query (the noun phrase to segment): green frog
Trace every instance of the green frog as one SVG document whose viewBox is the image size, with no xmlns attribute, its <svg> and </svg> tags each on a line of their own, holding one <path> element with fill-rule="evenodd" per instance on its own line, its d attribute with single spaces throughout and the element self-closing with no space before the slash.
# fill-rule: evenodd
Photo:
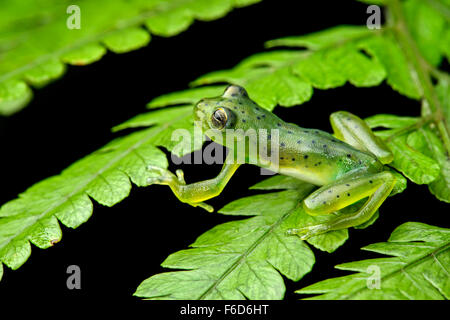
<svg viewBox="0 0 450 320">
<path fill-rule="evenodd" d="M 289 230 L 289 234 L 295 234 L 304 239 L 330 231 L 357 226 L 369 221 L 380 206 L 390 194 L 396 182 L 395 175 L 384 166 L 393 160 L 393 154 L 385 144 L 376 136 L 362 119 L 350 113 L 342 111 L 331 114 L 330 121 L 335 135 L 320 130 L 303 128 L 291 123 L 287 123 L 272 113 L 259 106 L 250 99 L 245 89 L 236 85 L 230 85 L 220 97 L 202 99 L 194 107 L 195 124 L 203 130 L 213 141 L 227 147 L 229 151 L 221 171 L 215 178 L 186 185 L 182 170 L 177 170 L 175 175 L 169 171 L 151 166 L 149 169 L 159 171 L 159 177 L 149 179 L 149 183 L 168 185 L 180 201 L 212 211 L 212 207 L 203 201 L 219 195 L 240 165 L 250 163 L 283 175 L 316 185 L 319 187 L 302 201 L 303 209 L 312 216 L 332 214 L 363 199 L 367 199 L 357 211 L 350 214 L 338 215 L 326 222 L 302 228 Z"/>
</svg>

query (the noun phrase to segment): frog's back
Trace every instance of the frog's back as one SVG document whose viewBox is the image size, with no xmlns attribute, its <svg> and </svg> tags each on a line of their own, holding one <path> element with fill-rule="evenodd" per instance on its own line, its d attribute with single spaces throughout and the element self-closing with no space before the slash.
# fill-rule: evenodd
<svg viewBox="0 0 450 320">
<path fill-rule="evenodd" d="M 378 171 L 381 165 L 373 155 L 359 150 L 346 143 L 339 140 L 330 134 L 320 130 L 302 128 L 292 124 L 284 123 L 278 126 L 279 132 L 279 163 L 272 164 L 272 168 L 278 166 L 277 172 L 294 177 L 318 185 L 324 185 L 336 180 L 342 176 L 351 172 L 362 171 Z"/>
<path fill-rule="evenodd" d="M 235 127 L 247 131 L 253 129 L 257 131 L 263 129 L 267 132 L 267 153 L 258 154 L 258 161 L 259 165 L 289 176 L 318 185 L 325 185 L 351 172 L 362 171 L 378 171 L 383 167 L 373 154 L 359 150 L 328 133 L 320 130 L 303 128 L 291 123 L 287 123 L 272 113 L 253 104 L 237 104 L 231 106 L 236 113 L 238 119 Z M 273 147 L 277 148 L 277 156 L 274 162 Z M 259 145 L 264 148 L 265 144 L 259 141 Z"/>
</svg>

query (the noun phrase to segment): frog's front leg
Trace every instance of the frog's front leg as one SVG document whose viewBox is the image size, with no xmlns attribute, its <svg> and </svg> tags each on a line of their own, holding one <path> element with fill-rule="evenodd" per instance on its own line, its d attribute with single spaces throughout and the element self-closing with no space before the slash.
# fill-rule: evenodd
<svg viewBox="0 0 450 320">
<path fill-rule="evenodd" d="M 289 234 L 297 234 L 303 239 L 329 231 L 347 228 L 359 225 L 369 220 L 391 192 L 395 182 L 395 177 L 390 171 L 385 171 L 378 173 L 369 173 L 343 178 L 331 184 L 321 187 L 306 198 L 302 204 L 306 212 L 311 215 L 319 215 L 330 214 L 362 199 L 368 197 L 368 200 L 355 213 L 345 214 L 342 213 L 329 221 L 325 223 L 309 226 L 302 228 L 289 230 Z"/>
<path fill-rule="evenodd" d="M 185 183 L 183 171 L 179 169 L 176 172 L 176 176 L 167 170 L 152 166 L 147 167 L 149 170 L 158 171 L 159 176 L 155 178 L 149 178 L 148 183 L 151 184 L 155 184 L 168 185 L 179 200 L 195 207 L 197 206 L 201 207 L 210 212 L 214 211 L 213 207 L 203 202 L 220 194 L 234 173 L 241 164 L 235 163 L 227 163 L 226 160 L 221 171 L 217 177 L 211 179 L 189 184 Z"/>
</svg>

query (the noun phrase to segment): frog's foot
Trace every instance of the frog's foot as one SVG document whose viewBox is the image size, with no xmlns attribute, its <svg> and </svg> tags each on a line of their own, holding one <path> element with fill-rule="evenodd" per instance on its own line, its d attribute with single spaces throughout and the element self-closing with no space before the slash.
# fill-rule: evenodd
<svg viewBox="0 0 450 320">
<path fill-rule="evenodd" d="M 177 182 L 182 185 L 185 185 L 184 175 L 182 170 L 178 169 L 176 172 L 176 177 L 173 173 L 166 169 L 151 165 L 147 165 L 147 170 L 148 170 L 156 174 L 157 174 L 157 176 L 148 178 L 147 181 L 148 184 L 156 184 L 169 185 L 175 182 L 176 183 Z"/>
<path fill-rule="evenodd" d="M 301 240 L 305 240 L 311 237 L 328 232 L 330 227 L 326 224 L 316 224 L 318 225 L 305 226 L 307 227 L 288 229 L 286 234 L 291 235 L 295 235 L 299 236 Z"/>
<path fill-rule="evenodd" d="M 177 177 L 179 182 L 184 185 L 186 184 L 184 177 L 184 173 L 183 170 L 179 169 L 177 169 L 176 172 Z"/>
<path fill-rule="evenodd" d="M 168 170 L 158 167 L 152 165 L 148 165 L 147 169 L 158 176 L 154 177 L 147 178 L 147 184 L 153 184 L 168 185 L 172 190 L 176 196 L 180 201 L 188 204 L 194 207 L 201 207 L 209 212 L 213 212 L 214 208 L 210 205 L 203 202 L 198 202 L 198 199 L 189 196 L 189 188 L 192 188 L 192 184 L 190 187 L 186 185 L 183 171 L 180 169 L 176 170 L 176 176 Z"/>
</svg>

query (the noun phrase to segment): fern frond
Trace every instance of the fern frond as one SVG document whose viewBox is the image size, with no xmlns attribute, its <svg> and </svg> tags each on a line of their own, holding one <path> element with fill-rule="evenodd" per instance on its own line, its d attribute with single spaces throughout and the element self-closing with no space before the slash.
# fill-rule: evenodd
<svg viewBox="0 0 450 320">
<path fill-rule="evenodd" d="M 162 168 L 167 168 L 168 164 L 165 154 L 155 146 L 163 146 L 172 151 L 176 143 L 169 138 L 174 128 L 182 128 L 192 132 L 193 124 L 191 115 L 192 111 L 191 107 L 179 107 L 159 111 L 151 114 L 147 122 L 151 127 L 114 140 L 102 148 L 88 156 L 76 162 L 59 175 L 44 180 L 31 187 L 14 200 L 7 203 L 0 208 L 0 261 L 13 269 L 20 267 L 28 258 L 31 252 L 30 242 L 40 248 L 48 248 L 61 239 L 61 232 L 58 221 L 68 227 L 75 228 L 89 219 L 92 213 L 92 199 L 105 206 L 112 206 L 127 197 L 131 188 L 131 182 L 138 186 L 146 186 L 148 178 L 153 177 L 155 173 L 146 169 L 149 164 Z M 184 146 L 184 152 L 191 152 L 195 144 L 194 140 L 190 146 Z M 203 140 L 196 144 L 201 147 Z M 179 157 L 184 154 L 178 153 Z"/>
<path fill-rule="evenodd" d="M 306 240 L 308 243 L 319 249 L 330 253 L 333 252 L 342 245 L 343 245 L 348 238 L 348 229 L 338 230 L 315 236 Z M 294 178 L 280 175 L 276 175 L 252 186 L 250 189 L 257 190 L 296 190 L 304 187 L 304 182 L 298 180 Z M 297 227 L 302 227 L 310 225 L 318 224 L 327 222 L 327 220 L 334 218 L 330 216 L 312 216 L 308 214 L 302 209 L 298 209 L 298 216 Z M 355 207 L 349 207 L 348 210 L 351 210 Z M 261 196 L 262 202 L 265 196 Z"/>
<path fill-rule="evenodd" d="M 394 156 L 394 161 L 389 165 L 391 165 L 400 171 L 412 181 L 418 184 L 428 184 L 435 180 L 439 174 L 440 168 L 437 162 L 411 147 L 406 141 L 407 137 L 403 135 L 395 138 L 389 141 L 388 145 Z"/>
<path fill-rule="evenodd" d="M 445 52 L 444 46 L 448 47 L 448 43 L 444 44 L 445 38 L 445 33 L 448 32 L 448 21 L 450 21 L 449 13 L 450 13 L 448 1 L 441 4 L 436 0 L 437 4 L 430 1 L 410 0 L 403 5 L 406 22 L 412 36 L 415 40 L 422 55 L 431 65 L 435 66 L 439 65 Z M 425 28 L 419 26 L 426 26 L 426 30 Z"/>
<path fill-rule="evenodd" d="M 450 202 L 450 160 L 448 156 L 446 156 L 445 150 L 441 141 L 437 135 L 429 127 L 424 127 L 408 135 L 407 141 L 408 145 L 422 152 L 426 155 L 433 159 L 438 163 L 439 169 L 438 177 L 428 184 L 430 191 L 441 201 Z"/>
<path fill-rule="evenodd" d="M 285 289 L 280 273 L 295 281 L 310 271 L 314 262 L 314 254 L 298 237 L 287 235 L 286 229 L 309 223 L 305 219 L 307 215 L 299 205 L 302 199 L 309 194 L 314 186 L 289 178 L 276 176 L 254 186 L 253 189 L 288 189 L 284 191 L 242 198 L 230 203 L 220 210 L 221 214 L 243 216 L 255 216 L 249 219 L 234 221 L 219 225 L 203 234 L 191 245 L 192 249 L 183 250 L 171 255 L 162 263 L 162 267 L 186 270 L 157 274 L 142 282 L 135 294 L 140 297 L 154 299 L 282 299 Z M 309 242 L 322 249 L 332 251 L 344 242 L 348 236 L 346 229 L 311 238 Z"/>
<path fill-rule="evenodd" d="M 378 258 L 346 263 L 335 266 L 339 269 L 353 271 L 357 273 L 337 278 L 328 279 L 296 291 L 302 294 L 321 294 L 311 299 L 413 299 L 417 300 L 432 299 L 450 299 L 450 271 L 448 267 L 450 263 L 450 230 L 415 222 L 407 222 L 398 227 L 391 235 L 388 242 L 372 244 L 361 249 L 392 256 L 388 258 Z"/>
<path fill-rule="evenodd" d="M 400 117 L 392 115 L 376 115 L 365 119 L 366 123 L 373 129 L 381 127 L 388 128 L 388 130 L 374 131 L 377 135 L 384 139 L 394 154 L 394 160 L 390 165 L 401 172 L 412 181 L 418 184 L 428 184 L 430 190 L 440 201 L 450 202 L 450 159 L 446 156 L 446 152 L 442 142 L 436 133 L 430 127 L 427 123 L 419 118 L 407 117 Z"/>
<path fill-rule="evenodd" d="M 365 26 L 340 26 L 303 36 L 295 36 L 278 39 L 267 42 L 267 47 L 291 47 L 300 49 L 291 51 L 278 50 L 257 54 L 245 59 L 235 67 L 229 70 L 216 71 L 200 77 L 191 83 L 195 86 L 226 82 L 238 84 L 244 86 L 255 101 L 264 108 L 271 110 L 277 105 L 288 107 L 304 103 L 310 99 L 314 88 L 323 89 L 335 88 L 349 82 L 354 85 L 363 87 L 379 85 L 385 78 L 392 88 L 411 98 L 420 99 L 422 90 L 416 80 L 413 72 L 410 68 L 408 60 L 389 28 L 378 30 L 370 30 Z M 168 103 L 171 97 L 167 97 L 163 100 Z"/>
<path fill-rule="evenodd" d="M 450 202 L 450 180 L 448 152 L 448 141 L 441 126 L 430 126 L 430 121 L 448 126 L 450 113 L 448 84 L 443 76 L 436 87 L 423 80 L 448 50 L 448 44 L 433 34 L 422 34 L 417 31 L 413 36 L 424 44 L 437 44 L 429 48 L 421 47 L 428 62 L 426 74 L 397 39 L 396 29 L 388 27 L 379 31 L 372 31 L 363 26 L 341 26 L 309 35 L 279 39 L 268 43 L 269 47 L 280 46 L 295 48 L 288 51 L 279 49 L 250 56 L 231 70 L 213 72 L 195 80 L 192 84 L 202 86 L 158 97 L 149 103 L 148 108 L 177 107 L 156 110 L 140 115 L 114 128 L 119 129 L 149 127 L 117 139 L 99 150 L 75 163 L 60 174 L 40 182 L 0 208 L 0 261 L 15 270 L 26 261 L 31 251 L 30 243 L 45 249 L 61 239 L 60 223 L 75 229 L 92 215 L 92 199 L 106 206 L 112 206 L 127 196 L 133 184 L 146 187 L 148 178 L 157 174 L 146 169 L 149 164 L 167 169 L 167 158 L 156 146 L 163 146 L 176 155 L 182 156 L 201 147 L 204 138 L 194 139 L 176 150 L 170 135 L 177 128 L 192 130 L 192 105 L 201 98 L 219 95 L 225 86 L 209 84 L 228 82 L 244 85 L 253 100 L 271 111 L 277 104 L 287 107 L 303 103 L 311 98 L 314 88 L 324 89 L 337 87 L 348 83 L 362 87 L 379 85 L 384 79 L 394 89 L 406 96 L 423 100 L 423 117 L 417 118 L 380 115 L 368 120 L 372 127 L 383 126 L 389 130 L 376 131 L 393 149 L 395 156 L 392 166 L 416 183 L 425 183 L 440 200 Z M 280 189 L 284 191 L 240 199 L 223 208 L 221 213 L 231 215 L 250 215 L 255 217 L 222 225 L 205 233 L 193 244 L 194 248 L 176 253 L 165 261 L 164 266 L 186 270 L 157 275 L 145 281 L 135 294 L 151 298 L 281 298 L 285 290 L 280 273 L 296 281 L 310 270 L 314 259 L 309 248 L 298 239 L 284 235 L 284 229 L 322 222 L 330 217 L 312 217 L 293 205 L 305 197 L 303 184 L 288 178 L 274 177 L 256 185 L 254 189 Z M 21 54 L 13 55 L 7 44 L 0 43 L 0 55 L 12 60 L 10 64 L 0 66 L 0 110 L 7 114 L 24 105 L 31 97 L 30 85 L 41 86 L 64 73 L 64 63 L 85 64 L 99 59 L 107 48 L 116 52 L 124 52 L 148 43 L 150 36 L 140 25 L 145 24 L 155 34 L 172 35 L 187 27 L 194 17 L 206 20 L 223 15 L 234 5 L 248 4 L 256 0 L 188 0 L 174 0 L 154 11 L 141 1 L 114 2 L 118 12 L 107 12 L 114 17 L 126 20 L 121 11 L 134 21 L 115 28 L 110 32 L 90 30 L 83 31 L 81 40 L 72 35 L 54 55 L 38 51 L 26 59 Z M 331 253 L 348 239 L 348 230 L 341 230 L 310 238 L 307 243 Z M 136 20 L 134 9 L 122 9 L 129 4 L 142 4 L 150 14 Z M 398 174 L 399 178 L 394 193 L 402 192 L 407 182 Z M 12 18 L 1 19 L 6 9 L 0 12 L 0 26 L 8 26 Z M 39 30 L 51 29 L 53 21 Z M 419 5 L 418 1 L 408 0 L 409 5 Z M 0 262 L 0 278 L 4 268 Z M 282 254 L 272 253 L 272 247 Z M 179 288 L 180 280 L 186 285 Z"/>
<path fill-rule="evenodd" d="M 202 235 L 191 245 L 192 249 L 183 250 L 171 255 L 162 263 L 162 267 L 189 270 L 162 273 L 143 281 L 134 295 L 146 298 L 189 299 L 282 299 L 285 289 L 280 272 L 291 279 L 297 280 L 310 271 L 314 262 L 314 254 L 298 237 L 288 237 L 283 230 L 285 226 L 292 226 L 292 219 L 296 220 L 298 200 L 307 195 L 311 188 L 306 187 L 300 192 L 291 190 L 265 195 L 263 199 L 259 196 L 244 198 L 225 206 L 220 212 L 224 214 L 237 215 L 255 215 L 253 218 L 225 223 L 217 226 Z"/>
<path fill-rule="evenodd" d="M 182 250 L 171 255 L 162 263 L 162 267 L 184 270 L 163 273 L 155 275 L 142 282 L 134 294 L 140 297 L 151 299 L 281 299 L 285 290 L 283 282 L 274 269 L 292 280 L 297 281 L 310 271 L 314 260 L 313 252 L 301 241 L 297 237 L 289 236 L 286 231 L 291 228 L 296 228 L 325 222 L 336 216 L 309 216 L 299 204 L 312 191 L 313 186 L 290 177 L 276 175 L 249 188 L 255 190 L 285 190 L 277 192 L 256 195 L 239 199 L 228 204 L 218 213 L 236 216 L 255 216 L 249 219 L 229 222 L 215 227 L 202 235 L 191 245 L 192 249 Z M 320 250 L 333 252 L 348 239 L 348 229 L 330 232 L 310 238 L 307 242 Z M 366 227 L 375 220 L 377 216 Z"/>
<path fill-rule="evenodd" d="M 10 115 L 25 106 L 32 98 L 31 86 L 38 88 L 62 76 L 66 69 L 65 64 L 85 65 L 98 60 L 109 50 L 116 53 L 122 53 L 137 49 L 148 44 L 152 34 L 166 37 L 176 35 L 189 27 L 195 19 L 207 21 L 222 17 L 235 7 L 240 7 L 261 1 L 259 0 L 159 0 L 155 1 L 141 0 L 118 0 L 114 1 L 102 0 L 80 0 L 75 3 L 80 9 L 80 29 L 70 29 L 65 26 L 69 15 L 66 9 L 74 3 L 69 1 L 48 0 L 44 2 L 4 0 L 0 13 L 0 30 L 2 34 L 0 44 L 0 115 Z"/>
<path fill-rule="evenodd" d="M 311 98 L 313 88 L 326 89 L 341 86 L 348 81 L 357 86 L 371 86 L 378 85 L 385 77 L 385 70 L 377 60 L 369 58 L 360 52 L 359 44 L 367 37 L 373 37 L 375 33 L 365 27 L 353 26 L 341 26 L 303 37 L 281 39 L 268 42 L 269 47 L 277 45 L 292 46 L 295 41 L 299 46 L 306 47 L 306 50 L 290 51 L 273 51 L 252 56 L 244 60 L 234 68 L 230 70 L 213 72 L 199 78 L 191 84 L 196 85 L 201 85 L 219 82 L 229 82 L 245 86 L 252 98 L 261 106 L 271 111 L 277 104 L 287 107 L 304 103 Z"/>
</svg>

